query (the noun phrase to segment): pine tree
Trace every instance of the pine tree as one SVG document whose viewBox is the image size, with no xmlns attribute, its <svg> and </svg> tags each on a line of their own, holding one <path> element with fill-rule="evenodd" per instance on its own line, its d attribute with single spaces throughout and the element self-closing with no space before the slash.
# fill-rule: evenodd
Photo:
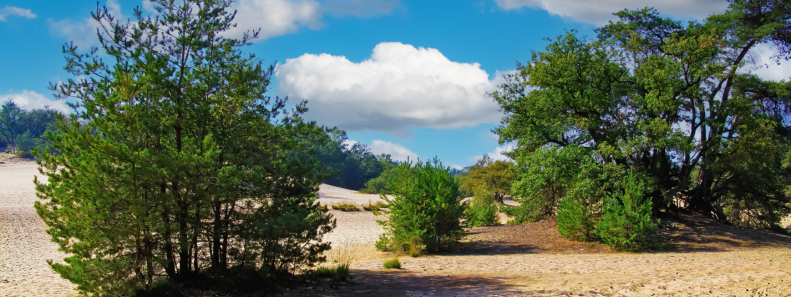
<svg viewBox="0 0 791 297">
<path fill-rule="evenodd" d="M 621 188 L 624 192 L 606 196 L 604 200 L 602 220 L 596 224 L 596 233 L 605 244 L 612 246 L 617 250 L 638 250 L 648 246 L 650 238 L 656 230 L 658 224 L 652 220 L 651 198 L 644 195 L 645 187 L 643 182 L 639 180 L 636 174 L 630 173 L 622 183 Z"/>
<path fill-rule="evenodd" d="M 41 153 L 40 171 L 48 177 L 48 183 L 36 181 L 38 196 L 44 200 L 35 205 L 53 240 L 68 254 L 64 264 L 51 263 L 52 268 L 84 292 L 102 295 L 125 295 L 153 289 L 157 283 L 187 280 L 195 274 L 237 267 L 257 269 L 268 275 L 292 272 L 296 267 L 322 260 L 321 253 L 330 247 L 320 239 L 335 226 L 331 217 L 315 203 L 323 169 L 305 151 L 299 139 L 311 138 L 323 132 L 314 124 L 303 123 L 299 115 L 307 111 L 303 102 L 292 111 L 285 110 L 285 100 L 264 96 L 274 69 L 240 50 L 256 32 L 237 40 L 224 38 L 221 33 L 231 27 L 234 14 L 227 11 L 231 0 L 187 0 L 180 4 L 166 0 L 158 0 L 158 15 L 144 16 L 140 8 L 135 8 L 136 23 L 120 23 L 104 7 L 91 14 L 101 26 L 97 33 L 104 55 L 96 48 L 81 54 L 73 44 L 64 47 L 68 69 L 74 76 L 89 74 L 86 78 L 52 86 L 60 97 L 76 97 L 75 113 L 58 125 L 59 132 L 46 135 L 60 155 Z"/>
</svg>

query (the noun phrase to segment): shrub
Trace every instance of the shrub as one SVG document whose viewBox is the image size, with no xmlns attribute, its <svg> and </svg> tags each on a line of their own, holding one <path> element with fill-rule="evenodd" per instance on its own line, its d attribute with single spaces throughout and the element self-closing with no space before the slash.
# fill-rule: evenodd
<svg viewBox="0 0 791 297">
<path fill-rule="evenodd" d="M 354 204 L 343 202 L 344 203 L 340 203 L 332 204 L 332 208 L 336 210 L 347 211 L 360 211 L 360 210 L 359 206 Z"/>
<path fill-rule="evenodd" d="M 563 237 L 573 239 L 580 241 L 589 241 L 593 239 L 593 233 L 595 222 L 592 217 L 589 203 L 585 197 L 570 197 L 561 201 L 558 206 L 557 217 L 558 222 L 557 227 L 558 231 Z"/>
<path fill-rule="evenodd" d="M 349 265 L 339 265 L 334 268 L 328 267 L 319 267 L 316 271 L 316 275 L 323 277 L 329 277 L 340 281 L 344 281 L 349 278 L 350 274 Z"/>
<path fill-rule="evenodd" d="M 391 260 L 384 263 L 383 266 L 384 268 L 389 269 L 399 269 L 401 268 L 401 264 L 398 258 L 395 258 Z"/>
<path fill-rule="evenodd" d="M 524 200 L 520 206 L 509 206 L 504 204 L 500 204 L 500 212 L 506 213 L 511 218 L 508 222 L 509 225 L 516 225 L 526 223 L 530 223 L 542 220 L 546 218 L 540 207 L 536 207 L 535 200 Z"/>
<path fill-rule="evenodd" d="M 617 250 L 623 250 L 634 251 L 642 249 L 648 246 L 650 238 L 657 229 L 658 223 L 653 221 L 651 217 L 652 200 L 644 195 L 644 184 L 635 174 L 630 173 L 622 183 L 623 192 L 606 196 L 604 200 L 602 220 L 596 224 L 596 233 L 604 243 L 611 246 Z"/>
<path fill-rule="evenodd" d="M 466 211 L 465 213 L 467 220 L 467 224 L 471 226 L 483 226 L 495 224 L 497 220 L 497 213 L 498 211 L 495 202 L 495 197 L 494 193 L 487 191 L 481 190 L 473 197 L 471 205 Z"/>
<path fill-rule="evenodd" d="M 360 193 L 373 194 L 390 194 L 391 192 L 388 186 L 388 182 L 392 179 L 397 175 L 397 167 L 395 167 L 384 170 L 381 175 L 366 182 L 364 188 L 360 189 Z"/>
<path fill-rule="evenodd" d="M 370 211 L 377 212 L 381 210 L 382 208 L 386 208 L 387 206 L 384 202 L 378 201 L 374 204 L 370 203 L 372 202 L 370 200 L 367 206 L 363 206 L 363 209 L 366 211 Z"/>
<path fill-rule="evenodd" d="M 463 217 L 466 206 L 460 202 L 458 179 L 450 173 L 450 167 L 445 167 L 435 158 L 433 162 L 419 163 L 414 165 L 406 163 L 399 166 L 395 177 L 389 181 L 388 186 L 392 191 L 393 198 L 381 195 L 382 199 L 386 201 L 389 207 L 389 221 L 379 221 L 385 227 L 386 233 L 382 235 L 376 245 L 379 250 L 400 251 L 408 251 L 412 254 L 421 252 L 424 248 L 427 252 L 433 252 L 452 247 L 463 235 L 463 230 L 460 219 Z"/>
<path fill-rule="evenodd" d="M 36 147 L 36 142 L 29 130 L 22 134 L 17 136 L 15 143 L 16 151 L 17 155 L 21 157 L 32 157 L 31 151 Z"/>
</svg>

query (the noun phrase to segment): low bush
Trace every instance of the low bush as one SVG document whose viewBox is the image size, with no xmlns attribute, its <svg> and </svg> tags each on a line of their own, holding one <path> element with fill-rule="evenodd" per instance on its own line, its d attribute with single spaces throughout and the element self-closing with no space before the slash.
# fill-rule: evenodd
<svg viewBox="0 0 791 297">
<path fill-rule="evenodd" d="M 328 267 L 321 267 L 317 268 L 316 272 L 315 272 L 317 276 L 323 277 L 327 277 L 335 279 L 335 280 L 344 281 L 349 278 L 350 274 L 349 267 L 348 265 L 339 265 L 334 268 Z"/>
<path fill-rule="evenodd" d="M 604 200 L 602 220 L 597 223 L 595 232 L 605 244 L 612 246 L 616 250 L 636 251 L 650 246 L 650 238 L 656 231 L 658 223 L 652 220 L 651 199 L 643 194 L 644 184 L 635 174 L 631 173 L 624 180 L 621 187 L 624 191 L 615 194 L 606 196 Z"/>
<path fill-rule="evenodd" d="M 509 225 L 517 225 L 526 223 L 530 223 L 542 220 L 547 218 L 538 207 L 528 201 L 523 202 L 520 206 L 514 206 L 506 205 L 501 203 L 499 209 L 500 212 L 507 214 L 510 218 L 508 222 Z"/>
<path fill-rule="evenodd" d="M 419 255 L 422 251 L 433 252 L 450 248 L 462 238 L 464 230 L 460 220 L 464 215 L 466 205 L 461 203 L 458 179 L 451 174 L 449 167 L 445 167 L 435 158 L 433 162 L 418 163 L 414 165 L 405 163 L 396 168 L 396 176 L 387 183 L 392 192 L 393 198 L 381 195 L 382 199 L 387 202 L 390 215 L 388 221 L 379 221 L 384 227 L 386 231 L 380 238 L 376 244 L 377 249 L 385 251 L 405 251 L 412 255 Z"/>
<path fill-rule="evenodd" d="M 399 259 L 397 258 L 395 258 L 391 260 L 384 263 L 383 266 L 384 268 L 389 269 L 399 269 L 401 268 L 401 264 Z"/>
<path fill-rule="evenodd" d="M 347 211 L 360 211 L 360 207 L 357 205 L 349 203 L 344 202 L 342 203 L 338 203 L 332 204 L 332 209 L 336 210 Z"/>
<path fill-rule="evenodd" d="M 495 201 L 495 197 L 493 193 L 481 190 L 480 192 L 473 197 L 471 206 L 466 209 L 465 214 L 467 221 L 468 226 L 484 226 L 496 224 L 498 210 Z"/>
<path fill-rule="evenodd" d="M 579 241 L 590 241 L 594 239 L 594 229 L 596 223 L 594 219 L 592 206 L 589 200 L 584 197 L 568 197 L 560 202 L 558 206 L 557 217 L 558 222 L 557 229 L 561 236 Z"/>
</svg>

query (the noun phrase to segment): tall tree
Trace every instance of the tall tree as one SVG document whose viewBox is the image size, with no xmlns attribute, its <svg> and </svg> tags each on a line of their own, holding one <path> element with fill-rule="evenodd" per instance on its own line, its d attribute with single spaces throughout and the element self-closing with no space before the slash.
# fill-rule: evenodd
<svg viewBox="0 0 791 297">
<path fill-rule="evenodd" d="M 44 200 L 35 206 L 61 250 L 70 254 L 63 263 L 50 266 L 84 292 L 113 295 L 129 294 L 137 290 L 151 290 L 156 283 L 186 280 L 198 273 L 242 267 L 255 269 L 269 275 L 292 272 L 300 266 L 322 260 L 321 253 L 330 247 L 321 237 L 335 226 L 330 216 L 315 203 L 318 187 L 325 175 L 315 159 L 310 159 L 301 141 L 322 134 L 322 128 L 299 118 L 306 110 L 304 102 L 291 111 L 285 110 L 285 99 L 265 97 L 273 69 L 240 49 L 258 32 L 252 32 L 240 40 L 223 38 L 222 32 L 233 26 L 234 13 L 227 11 L 232 1 L 224 0 L 154 0 L 158 13 L 146 17 L 138 6 L 134 12 L 137 22 L 121 23 L 101 7 L 91 16 L 101 25 L 97 33 L 103 54 L 96 47 L 83 54 L 72 43 L 64 47 L 69 72 L 82 78 L 51 87 L 59 97 L 73 97 L 79 100 L 67 122 L 59 124 L 60 134 L 46 134 L 61 155 L 41 154 L 41 171 L 48 176 L 48 183 L 36 181 L 38 196 Z"/>
<path fill-rule="evenodd" d="M 515 181 L 517 176 L 512 162 L 497 160 L 493 160 L 490 156 L 485 155 L 474 165 L 469 168 L 463 182 L 462 187 L 471 190 L 476 195 L 482 194 L 475 191 L 481 191 L 491 193 L 494 195 L 495 202 L 502 203 L 505 196 L 511 194 L 512 183 Z"/>
<path fill-rule="evenodd" d="M 506 76 L 507 82 L 492 96 L 507 113 L 502 125 L 496 129 L 502 142 L 517 141 L 518 147 L 514 155 L 528 155 L 542 148 L 555 147 L 561 150 L 571 147 L 582 147 L 600 164 L 633 169 L 650 177 L 648 196 L 652 198 L 654 207 L 684 207 L 718 219 L 746 225 L 768 227 L 789 211 L 783 187 L 789 183 L 789 173 L 782 163 L 789 150 L 790 82 L 769 82 L 747 73 L 751 51 L 759 44 L 775 44 L 775 59 L 791 58 L 791 3 L 787 0 L 733 0 L 725 13 L 709 17 L 705 23 L 691 22 L 685 25 L 673 20 L 660 17 L 656 10 L 622 11 L 616 14 L 621 20 L 599 28 L 597 40 L 582 39 L 574 32 L 558 37 L 542 52 L 534 52 L 527 65 L 518 64 L 518 73 Z"/>
<path fill-rule="evenodd" d="M 23 128 L 22 117 L 24 112 L 13 100 L 9 99 L 3 103 L 2 107 L 0 110 L 0 134 L 4 139 L 5 142 L 9 144 L 14 144 L 16 137 L 24 132 Z"/>
</svg>

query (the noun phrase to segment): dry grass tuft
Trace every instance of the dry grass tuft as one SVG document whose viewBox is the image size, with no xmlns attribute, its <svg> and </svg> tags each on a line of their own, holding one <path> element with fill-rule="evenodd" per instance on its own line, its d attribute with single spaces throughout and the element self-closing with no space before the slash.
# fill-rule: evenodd
<svg viewBox="0 0 791 297">
<path fill-rule="evenodd" d="M 332 209 L 336 210 L 347 211 L 360 211 L 360 207 L 358 205 L 350 203 L 344 202 L 340 203 L 335 203 L 331 204 L 332 208 Z"/>
</svg>

